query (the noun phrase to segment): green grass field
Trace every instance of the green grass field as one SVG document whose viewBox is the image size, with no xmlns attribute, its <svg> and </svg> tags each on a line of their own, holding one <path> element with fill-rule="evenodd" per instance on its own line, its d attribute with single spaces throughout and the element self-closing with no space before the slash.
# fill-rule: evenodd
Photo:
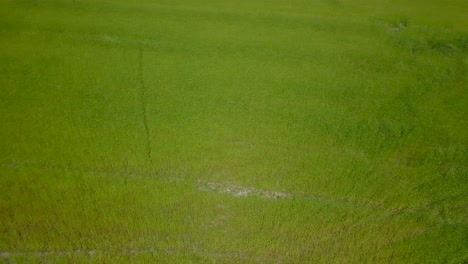
<svg viewBox="0 0 468 264">
<path fill-rule="evenodd" d="M 0 5 L 0 263 L 246 263 L 468 263 L 468 3 L 464 0 L 293 0 L 170 0 L 1 0 Z"/>
</svg>

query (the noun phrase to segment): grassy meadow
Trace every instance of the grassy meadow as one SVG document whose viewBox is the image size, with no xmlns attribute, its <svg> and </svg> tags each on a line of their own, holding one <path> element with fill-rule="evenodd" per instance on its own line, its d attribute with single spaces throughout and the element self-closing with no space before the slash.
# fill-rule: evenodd
<svg viewBox="0 0 468 264">
<path fill-rule="evenodd" d="M 396 263 L 468 263 L 468 3 L 464 0 L 297 0 L 291 1 L 269 0 L 1 0 L 0 5 L 0 263 Z"/>
</svg>

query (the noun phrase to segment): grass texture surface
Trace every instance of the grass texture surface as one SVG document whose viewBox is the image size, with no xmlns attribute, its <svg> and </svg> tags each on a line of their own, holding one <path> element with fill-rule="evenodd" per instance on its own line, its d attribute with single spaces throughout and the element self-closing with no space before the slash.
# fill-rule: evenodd
<svg viewBox="0 0 468 264">
<path fill-rule="evenodd" d="M 468 3 L 463 0 L 375 0 L 214 1 L 115 0 L 5 0 L 0 3 L 0 262 L 10 263 L 468 263 L 468 17 Z"/>
</svg>

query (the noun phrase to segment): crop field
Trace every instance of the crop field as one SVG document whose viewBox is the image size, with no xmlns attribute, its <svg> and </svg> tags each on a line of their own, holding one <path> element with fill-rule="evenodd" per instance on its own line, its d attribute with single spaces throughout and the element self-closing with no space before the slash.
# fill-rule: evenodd
<svg viewBox="0 0 468 264">
<path fill-rule="evenodd" d="M 468 263 L 468 4 L 467 0 L 153 0 L 0 0 L 0 263 L 390 263 Z"/>
</svg>

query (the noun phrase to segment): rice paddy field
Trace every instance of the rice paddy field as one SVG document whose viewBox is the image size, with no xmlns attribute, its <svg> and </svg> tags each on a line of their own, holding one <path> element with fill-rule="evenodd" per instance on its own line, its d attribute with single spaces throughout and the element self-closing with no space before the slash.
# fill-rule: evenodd
<svg viewBox="0 0 468 264">
<path fill-rule="evenodd" d="M 0 5 L 0 263 L 396 263 L 468 263 L 468 2 L 464 0 L 154 0 L 1 0 Z"/>
</svg>

